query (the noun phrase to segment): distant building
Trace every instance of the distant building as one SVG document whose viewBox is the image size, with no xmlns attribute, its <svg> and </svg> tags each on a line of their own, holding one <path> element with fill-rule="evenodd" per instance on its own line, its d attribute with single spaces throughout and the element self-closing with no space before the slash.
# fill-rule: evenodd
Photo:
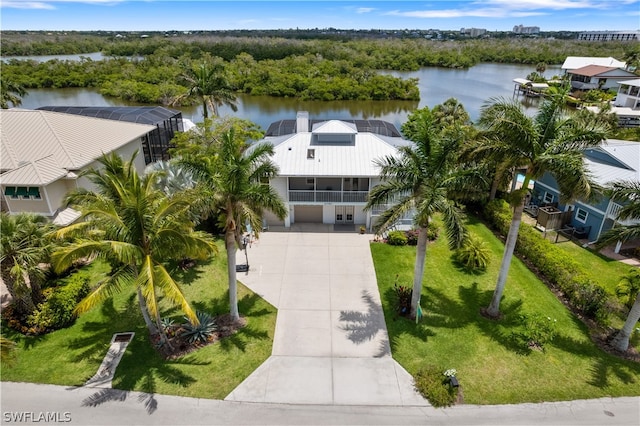
<svg viewBox="0 0 640 426">
<path fill-rule="evenodd" d="M 485 34 L 487 31 L 486 29 L 476 28 L 461 28 L 460 33 L 462 35 L 468 35 L 472 37 L 478 37 Z"/>
<path fill-rule="evenodd" d="M 591 41 L 640 41 L 640 31 L 590 31 L 578 34 L 578 40 Z"/>
<path fill-rule="evenodd" d="M 528 26 L 526 27 L 522 25 L 518 25 L 513 27 L 513 33 L 520 34 L 536 34 L 540 33 L 540 27 L 534 26 Z"/>
<path fill-rule="evenodd" d="M 618 60 L 612 57 L 582 57 L 568 56 L 565 60 L 561 68 L 566 73 L 570 71 L 574 70 L 590 65 L 596 65 L 608 67 L 625 68 L 626 63 Z"/>
</svg>

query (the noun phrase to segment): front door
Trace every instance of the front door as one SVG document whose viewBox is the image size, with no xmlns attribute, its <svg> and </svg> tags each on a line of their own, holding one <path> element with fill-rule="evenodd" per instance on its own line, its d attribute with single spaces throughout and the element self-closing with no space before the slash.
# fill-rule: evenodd
<svg viewBox="0 0 640 426">
<path fill-rule="evenodd" d="M 354 206 L 335 206 L 335 224 L 354 224 Z"/>
</svg>

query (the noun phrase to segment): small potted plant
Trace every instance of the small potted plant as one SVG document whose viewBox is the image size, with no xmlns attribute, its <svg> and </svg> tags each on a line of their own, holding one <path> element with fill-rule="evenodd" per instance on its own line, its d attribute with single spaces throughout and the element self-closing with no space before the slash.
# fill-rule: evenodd
<svg viewBox="0 0 640 426">
<path fill-rule="evenodd" d="M 360 226 L 359 230 L 360 234 L 365 234 L 366 230 L 366 227 L 364 226 Z"/>
</svg>

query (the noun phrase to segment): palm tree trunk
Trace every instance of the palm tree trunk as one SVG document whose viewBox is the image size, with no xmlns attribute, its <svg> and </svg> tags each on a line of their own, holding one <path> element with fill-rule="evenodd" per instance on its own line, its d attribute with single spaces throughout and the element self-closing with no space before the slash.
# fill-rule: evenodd
<svg viewBox="0 0 640 426">
<path fill-rule="evenodd" d="M 203 110 L 203 118 L 206 119 L 208 118 L 208 111 L 206 99 L 203 96 L 203 104 L 202 102 Z"/>
<path fill-rule="evenodd" d="M 146 301 L 143 295 L 140 287 L 137 288 L 137 293 L 139 305 L 142 315 L 151 336 L 158 334 L 158 329 L 151 319 L 148 310 L 147 306 Z"/>
<path fill-rule="evenodd" d="M 497 192 L 499 184 L 499 181 L 501 177 L 496 172 L 496 175 L 494 175 L 494 179 L 492 180 L 491 189 L 490 187 L 489 201 L 491 201 L 495 199 Z"/>
<path fill-rule="evenodd" d="M 236 262 L 236 252 L 237 248 L 236 244 L 235 235 L 233 230 L 227 230 L 225 234 L 225 246 L 227 254 L 228 273 L 229 291 L 230 314 L 233 320 L 235 321 L 239 320 L 238 302 L 237 293 Z"/>
<path fill-rule="evenodd" d="M 498 278 L 492 300 L 486 311 L 487 314 L 492 317 L 498 317 L 500 314 L 499 307 L 513 255 L 521 222 L 524 206 L 524 196 L 519 203 L 514 209 L 512 220 L 505 245 L 505 247 Z"/>
<path fill-rule="evenodd" d="M 422 282 L 426 257 L 426 253 L 428 237 L 427 232 L 427 227 L 420 227 L 419 230 L 418 240 L 416 248 L 416 257 L 414 269 L 414 278 L 412 295 L 411 306 L 411 316 L 415 318 L 418 307 L 420 303 L 422 286 Z"/>
<path fill-rule="evenodd" d="M 629 346 L 630 337 L 633 332 L 634 328 L 636 324 L 640 319 L 640 292 L 637 296 L 633 306 L 630 311 L 624 325 L 621 330 L 617 333 L 612 342 L 612 346 L 616 349 L 623 352 L 627 350 Z"/>
<path fill-rule="evenodd" d="M 158 331 L 161 346 L 166 345 L 167 345 L 170 350 L 174 349 L 173 348 L 168 339 L 163 327 L 159 310 L 157 310 L 155 316 L 155 326 Z"/>
</svg>

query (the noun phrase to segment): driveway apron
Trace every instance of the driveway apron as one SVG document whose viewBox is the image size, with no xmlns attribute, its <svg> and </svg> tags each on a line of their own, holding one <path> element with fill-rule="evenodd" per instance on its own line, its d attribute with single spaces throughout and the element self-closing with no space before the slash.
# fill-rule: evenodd
<svg viewBox="0 0 640 426">
<path fill-rule="evenodd" d="M 360 235 L 355 232 L 332 232 L 332 227 L 325 225 L 302 225 L 289 230 L 270 230 L 261 234 L 259 240 L 251 243 L 247 252 L 250 267 L 248 273 L 238 272 L 238 279 L 278 309 L 272 355 L 244 381 L 224 399 L 232 401 L 303 404 L 427 406 L 428 402 L 414 390 L 412 377 L 391 357 L 387 332 L 369 246 L 370 235 Z M 245 252 L 238 252 L 238 263 L 245 263 Z"/>
</svg>

